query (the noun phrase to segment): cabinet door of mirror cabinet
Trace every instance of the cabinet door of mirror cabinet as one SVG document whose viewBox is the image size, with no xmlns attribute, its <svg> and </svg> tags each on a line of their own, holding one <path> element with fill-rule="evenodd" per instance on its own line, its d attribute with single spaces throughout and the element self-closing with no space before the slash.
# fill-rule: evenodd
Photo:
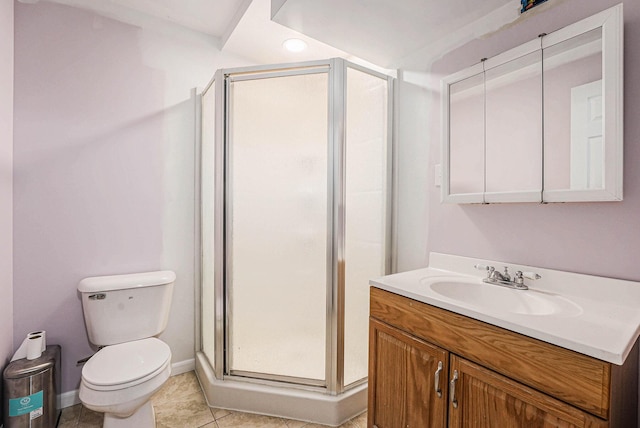
<svg viewBox="0 0 640 428">
<path fill-rule="evenodd" d="M 579 36 L 546 48 L 543 53 L 545 82 L 544 95 L 545 135 L 545 190 L 575 190 L 602 189 L 604 184 L 604 168 L 602 89 L 602 58 L 601 29 L 596 29 Z"/>
<path fill-rule="evenodd" d="M 499 57 L 486 61 L 485 84 L 486 119 L 486 181 L 485 202 L 540 202 L 542 189 L 542 57 L 539 45 L 530 44 L 528 49 L 533 51 L 505 62 Z M 494 59 L 499 65 L 492 66 Z"/>
<path fill-rule="evenodd" d="M 484 74 L 475 74 L 452 83 L 448 87 L 448 112 L 449 116 L 448 127 L 449 140 L 448 153 L 448 161 L 445 167 L 445 172 L 448 178 L 448 194 L 452 202 L 483 202 L 484 180 Z"/>
<path fill-rule="evenodd" d="M 622 26 L 621 21 L 622 5 L 609 9 L 591 18 L 560 30 L 543 38 L 544 88 L 544 201 L 549 202 L 622 200 Z"/>
</svg>

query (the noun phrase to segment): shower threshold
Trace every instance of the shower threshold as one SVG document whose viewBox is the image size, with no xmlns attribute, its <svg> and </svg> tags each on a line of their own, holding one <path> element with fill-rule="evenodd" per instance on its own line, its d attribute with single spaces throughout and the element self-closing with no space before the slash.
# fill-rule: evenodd
<svg viewBox="0 0 640 428">
<path fill-rule="evenodd" d="M 202 352 L 198 352 L 196 356 L 196 373 L 209 406 L 212 407 L 279 417 L 332 426 L 338 426 L 367 410 L 367 384 L 365 383 L 336 396 L 292 387 L 266 385 L 230 379 L 220 380 L 216 379 L 208 360 Z"/>
</svg>

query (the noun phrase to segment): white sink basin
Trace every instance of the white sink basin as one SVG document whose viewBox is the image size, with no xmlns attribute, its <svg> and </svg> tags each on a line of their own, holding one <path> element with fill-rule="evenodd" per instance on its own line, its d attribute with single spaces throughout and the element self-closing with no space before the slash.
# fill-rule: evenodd
<svg viewBox="0 0 640 428">
<path fill-rule="evenodd" d="M 479 281 L 438 280 L 428 282 L 430 289 L 439 295 L 463 305 L 485 311 L 540 316 L 545 315 L 568 316 L 574 316 L 582 313 L 582 308 L 573 302 L 558 295 L 532 290 L 515 290 L 497 285 L 487 284 Z"/>
<path fill-rule="evenodd" d="M 393 274 L 369 281 L 373 287 L 464 316 L 540 340 L 620 366 L 631 353 L 640 333 L 640 282 L 592 276 L 554 270 L 533 266 L 512 264 L 508 266 L 510 271 L 535 272 L 543 278 L 536 281 L 526 280 L 529 290 L 513 290 L 496 285 L 483 283 L 481 275 L 473 265 L 506 266 L 504 262 L 479 259 L 435 253 L 430 253 L 430 267 Z"/>
</svg>

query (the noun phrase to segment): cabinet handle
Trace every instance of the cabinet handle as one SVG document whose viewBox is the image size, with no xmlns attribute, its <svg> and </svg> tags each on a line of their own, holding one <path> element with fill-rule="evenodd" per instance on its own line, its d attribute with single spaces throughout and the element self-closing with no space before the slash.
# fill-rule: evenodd
<svg viewBox="0 0 640 428">
<path fill-rule="evenodd" d="M 442 396 L 442 391 L 440 385 L 440 375 L 443 369 L 443 363 L 439 360 L 437 369 L 435 373 L 434 388 L 437 395 L 440 399 Z"/>
<path fill-rule="evenodd" d="M 459 377 L 458 376 L 458 371 L 454 369 L 454 374 L 452 379 L 450 383 L 451 397 L 451 401 L 453 405 L 454 409 L 458 407 L 458 403 L 455 390 L 457 381 Z"/>
</svg>

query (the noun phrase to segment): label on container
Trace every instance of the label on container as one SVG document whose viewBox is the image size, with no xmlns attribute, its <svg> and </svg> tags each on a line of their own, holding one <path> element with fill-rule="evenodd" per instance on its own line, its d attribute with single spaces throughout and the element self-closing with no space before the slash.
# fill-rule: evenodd
<svg viewBox="0 0 640 428">
<path fill-rule="evenodd" d="M 32 419 L 36 418 L 42 414 L 43 402 L 43 390 L 28 396 L 11 399 L 9 399 L 9 416 L 12 417 L 33 413 L 30 418 Z"/>
<path fill-rule="evenodd" d="M 30 420 L 34 420 L 43 415 L 43 407 L 40 407 L 30 413 Z"/>
</svg>

